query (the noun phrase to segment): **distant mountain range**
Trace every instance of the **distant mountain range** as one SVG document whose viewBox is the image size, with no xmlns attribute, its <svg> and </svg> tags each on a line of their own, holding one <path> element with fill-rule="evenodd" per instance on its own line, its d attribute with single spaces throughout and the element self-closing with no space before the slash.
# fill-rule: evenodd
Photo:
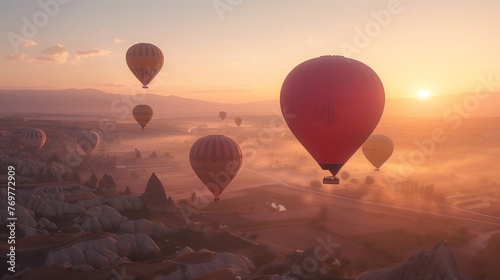
<svg viewBox="0 0 500 280">
<path fill-rule="evenodd" d="M 154 94 L 148 94 L 141 96 L 134 96 L 108 93 L 93 89 L 67 89 L 65 90 L 0 90 L 0 115 L 24 114 L 62 114 L 106 116 L 112 118 L 117 118 L 128 113 L 136 104 L 148 104 L 152 106 L 156 117 L 163 118 L 176 118 L 206 116 L 217 116 L 220 111 L 226 111 L 231 116 L 272 115 L 280 112 L 278 100 L 273 100 L 240 104 L 234 104 L 205 101 L 174 96 L 165 96 Z M 484 95 L 479 99 L 473 93 L 442 96 L 432 96 L 426 99 L 400 98 L 387 98 L 384 113 L 385 117 L 442 117 L 446 115 L 450 117 L 463 115 L 473 117 L 500 117 L 500 93 L 492 93 L 488 95 Z"/>
</svg>

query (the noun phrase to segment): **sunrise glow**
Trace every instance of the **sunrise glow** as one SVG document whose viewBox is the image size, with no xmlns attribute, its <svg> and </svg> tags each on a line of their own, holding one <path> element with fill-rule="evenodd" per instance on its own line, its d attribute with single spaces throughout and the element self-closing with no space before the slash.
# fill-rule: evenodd
<svg viewBox="0 0 500 280">
<path fill-rule="evenodd" d="M 429 91 L 427 90 L 420 90 L 418 93 L 418 98 L 423 99 L 427 99 L 430 95 Z"/>
</svg>

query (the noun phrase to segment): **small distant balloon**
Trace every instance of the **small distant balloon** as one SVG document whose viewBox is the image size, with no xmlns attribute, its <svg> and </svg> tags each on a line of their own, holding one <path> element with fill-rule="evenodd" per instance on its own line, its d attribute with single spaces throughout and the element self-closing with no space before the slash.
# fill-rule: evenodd
<svg viewBox="0 0 500 280">
<path fill-rule="evenodd" d="M 89 155 L 96 149 L 100 142 L 100 138 L 99 134 L 93 131 L 84 131 L 79 134 L 77 139 L 77 143 L 81 150 L 87 155 Z"/>
<path fill-rule="evenodd" d="M 189 160 L 194 172 L 214 196 L 214 201 L 218 200 L 220 195 L 234 178 L 238 172 L 242 164 L 242 152 L 238 143 L 231 138 L 223 135 L 208 135 L 197 140 L 192 146 L 189 155 Z"/>
<path fill-rule="evenodd" d="M 394 150 L 394 144 L 392 140 L 388 136 L 380 134 L 374 134 L 369 137 L 362 146 L 362 151 L 365 156 L 370 162 L 376 168 L 375 171 L 379 171 L 381 166 L 389 159 L 392 154 Z"/>
<path fill-rule="evenodd" d="M 133 115 L 135 119 L 140 125 L 143 129 L 143 131 L 145 127 L 152 118 L 153 114 L 153 110 L 151 106 L 142 104 L 138 105 L 133 108 Z"/>
<path fill-rule="evenodd" d="M 242 119 L 240 117 L 236 117 L 238 118 L 235 118 L 235 123 L 239 128 L 242 123 Z"/>
<path fill-rule="evenodd" d="M 224 120 L 226 118 L 227 114 L 226 112 L 222 111 L 220 112 L 219 113 L 219 117 L 222 119 L 220 120 Z"/>
<path fill-rule="evenodd" d="M 46 135 L 43 130 L 39 129 L 34 129 L 30 128 L 25 130 L 21 133 L 20 139 L 21 145 L 22 146 L 24 150 L 33 155 L 37 152 L 42 148 L 46 141 Z"/>
<path fill-rule="evenodd" d="M 159 72 L 163 65 L 164 61 L 164 57 L 162 51 L 156 46 L 152 44 L 148 43 L 139 43 L 134 45 L 129 48 L 126 54 L 126 61 L 128 66 L 131 71 L 142 84 L 144 88 L 148 88 L 148 85 Z"/>
</svg>

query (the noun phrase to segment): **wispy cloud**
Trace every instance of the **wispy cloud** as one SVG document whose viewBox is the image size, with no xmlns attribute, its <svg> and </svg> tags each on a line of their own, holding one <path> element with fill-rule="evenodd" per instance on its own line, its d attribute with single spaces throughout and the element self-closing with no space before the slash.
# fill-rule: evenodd
<svg viewBox="0 0 500 280">
<path fill-rule="evenodd" d="M 37 46 L 38 43 L 35 41 L 31 39 L 26 39 L 24 44 L 22 46 L 23 48 L 27 48 L 35 46 Z"/>
<path fill-rule="evenodd" d="M 79 63 L 84 59 L 92 58 L 100 56 L 108 56 L 112 54 L 112 52 L 108 50 L 102 49 L 93 49 L 91 50 L 80 50 L 75 52 L 75 56 L 74 61 L 75 63 Z"/>
<path fill-rule="evenodd" d="M 115 38 L 113 43 L 116 44 L 121 44 L 127 42 L 127 40 L 119 38 Z"/>
<path fill-rule="evenodd" d="M 69 53 L 66 50 L 64 46 L 60 44 L 56 44 L 56 45 L 49 47 L 48 47 L 41 51 L 42 55 L 36 58 L 37 61 L 51 61 L 56 62 L 61 64 L 66 62 L 69 57 Z"/>
<path fill-rule="evenodd" d="M 15 55 L 16 54 L 12 54 L 6 57 L 5 58 L 5 59 L 13 61 L 21 61 L 25 60 L 26 56 L 25 54 Z"/>
</svg>

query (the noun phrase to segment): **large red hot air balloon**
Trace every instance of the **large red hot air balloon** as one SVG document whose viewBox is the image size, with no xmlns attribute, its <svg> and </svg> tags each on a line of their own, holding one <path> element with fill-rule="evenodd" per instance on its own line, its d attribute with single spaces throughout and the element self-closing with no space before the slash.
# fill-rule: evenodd
<svg viewBox="0 0 500 280">
<path fill-rule="evenodd" d="M 34 154 L 42 148 L 46 141 L 46 135 L 43 130 L 39 129 L 25 129 L 21 134 L 20 138 L 21 146 L 28 152 L 33 155 Z"/>
<path fill-rule="evenodd" d="M 214 201 L 218 200 L 220 195 L 237 174 L 242 164 L 242 152 L 238 143 L 231 138 L 223 135 L 208 135 L 197 140 L 192 146 L 189 155 L 189 159 L 194 172 L 211 192 L 214 196 Z"/>
<path fill-rule="evenodd" d="M 366 65 L 356 60 L 340 56 L 322 56 L 304 62 L 295 67 L 286 77 L 281 90 L 280 101 L 282 113 L 288 126 L 296 137 L 318 163 L 323 170 L 328 170 L 335 176 L 346 162 L 372 133 L 381 118 L 385 101 L 383 85 L 375 72 Z M 338 177 L 324 177 L 323 183 L 338 183 Z"/>
<path fill-rule="evenodd" d="M 164 61 L 164 57 L 162 51 L 156 46 L 152 44 L 148 43 L 139 43 L 134 45 L 129 48 L 126 54 L 126 61 L 129 68 L 139 81 L 143 84 L 143 88 L 148 88 L 148 85 L 159 72 L 163 65 Z"/>
</svg>

